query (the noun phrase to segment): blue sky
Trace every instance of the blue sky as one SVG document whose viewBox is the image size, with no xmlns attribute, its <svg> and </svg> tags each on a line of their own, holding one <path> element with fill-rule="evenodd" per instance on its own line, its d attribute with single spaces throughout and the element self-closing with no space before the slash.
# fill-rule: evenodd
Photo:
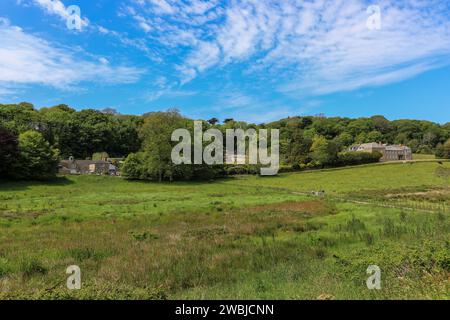
<svg viewBox="0 0 450 320">
<path fill-rule="evenodd" d="M 382 114 L 391 119 L 407 118 L 432 120 L 441 123 L 450 122 L 450 1 L 421 0 L 379 1 L 347 0 L 338 1 L 268 0 L 209 0 L 96 0 L 2 0 L 0 6 L 0 103 L 31 102 L 40 107 L 66 103 L 77 109 L 90 108 L 116 108 L 120 113 L 135 114 L 177 107 L 184 115 L 196 118 L 232 118 L 260 123 L 295 115 L 311 115 L 323 113 L 329 116 L 344 116 L 355 117 Z M 69 5 L 78 5 L 81 10 L 81 30 L 71 30 L 66 26 Z M 380 7 L 381 29 L 375 30 L 367 28 L 367 20 L 373 13 L 366 10 L 372 4 Z"/>
</svg>

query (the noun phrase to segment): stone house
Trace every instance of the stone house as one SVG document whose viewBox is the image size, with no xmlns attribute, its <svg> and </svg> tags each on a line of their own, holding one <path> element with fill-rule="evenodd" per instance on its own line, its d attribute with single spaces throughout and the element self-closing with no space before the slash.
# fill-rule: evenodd
<svg viewBox="0 0 450 320">
<path fill-rule="evenodd" d="M 377 152 L 381 153 L 383 156 L 380 161 L 398 161 L 413 160 L 412 153 L 411 149 L 409 147 L 401 145 L 390 145 L 379 143 L 371 142 L 373 143 L 367 143 L 353 146 L 349 148 L 349 151 L 366 152 L 371 152 L 369 153 Z"/>
<path fill-rule="evenodd" d="M 90 160 L 76 160 L 72 157 L 67 160 L 62 160 L 59 165 L 59 174 L 99 174 L 118 175 L 118 168 L 109 161 L 105 160 L 94 161 Z"/>
</svg>

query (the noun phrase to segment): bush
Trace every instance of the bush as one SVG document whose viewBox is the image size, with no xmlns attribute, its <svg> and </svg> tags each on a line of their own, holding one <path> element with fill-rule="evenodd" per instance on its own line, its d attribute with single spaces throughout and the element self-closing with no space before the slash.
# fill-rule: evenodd
<svg viewBox="0 0 450 320">
<path fill-rule="evenodd" d="M 443 146 L 442 144 L 438 144 L 436 148 L 435 154 L 436 158 L 440 159 L 444 158 L 444 153 Z"/>
<path fill-rule="evenodd" d="M 210 180 L 226 175 L 224 170 L 223 165 L 197 165 L 191 166 L 194 172 L 190 175 L 186 175 L 187 172 L 189 172 L 189 167 L 184 164 L 184 170 L 180 170 L 181 174 L 176 176 L 177 179 L 182 180 L 182 179 L 187 180 L 199 180 L 201 181 Z"/>
<path fill-rule="evenodd" d="M 141 152 L 137 153 L 133 153 L 128 156 L 125 160 L 122 166 L 121 172 L 122 174 L 125 178 L 138 180 L 139 179 L 144 179 L 143 170 L 144 172 L 144 154 Z"/>
<path fill-rule="evenodd" d="M 445 159 L 450 159 L 450 139 L 446 141 L 444 145 L 440 144 L 437 146 L 435 156 L 436 154 L 436 158 Z"/>
<path fill-rule="evenodd" d="M 143 231 L 145 232 L 131 232 L 131 235 L 134 240 L 141 242 L 141 241 L 157 239 L 160 237 L 148 231 Z"/>
<path fill-rule="evenodd" d="M 297 164 L 293 165 L 281 165 L 279 171 L 277 172 L 282 173 L 286 173 L 290 172 L 299 171 L 300 169 L 300 164 Z"/>
<path fill-rule="evenodd" d="M 379 162 L 382 156 L 382 154 L 378 152 L 371 153 L 363 152 L 343 152 L 338 154 L 338 159 L 337 164 L 340 166 L 359 165 L 364 164 L 375 163 Z"/>
<path fill-rule="evenodd" d="M 227 174 L 223 165 L 204 165 L 185 164 L 175 165 L 171 163 L 167 163 L 164 167 L 160 164 L 157 165 L 150 154 L 143 152 L 130 154 L 126 159 L 121 169 L 124 177 L 128 179 L 141 180 L 164 181 L 197 180 L 210 180 Z"/>
<path fill-rule="evenodd" d="M 234 175 L 253 174 L 259 174 L 260 172 L 260 166 L 256 165 L 226 165 L 225 170 L 227 175 Z"/>
</svg>

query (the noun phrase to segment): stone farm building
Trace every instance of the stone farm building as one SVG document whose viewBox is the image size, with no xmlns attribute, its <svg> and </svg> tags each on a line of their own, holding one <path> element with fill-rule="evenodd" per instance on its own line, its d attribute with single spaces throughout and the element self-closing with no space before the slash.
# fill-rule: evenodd
<svg viewBox="0 0 450 320">
<path fill-rule="evenodd" d="M 367 143 L 353 146 L 348 150 L 352 151 L 365 152 L 371 152 L 369 153 L 377 152 L 381 153 L 383 156 L 380 161 L 399 161 L 412 160 L 412 152 L 410 148 L 406 146 L 400 145 L 390 145 L 379 143 L 371 142 L 373 143 Z"/>
<path fill-rule="evenodd" d="M 118 175 L 118 168 L 109 161 L 107 160 L 94 161 L 90 160 L 76 160 L 72 158 L 68 160 L 62 160 L 59 165 L 59 174 L 99 174 Z"/>
</svg>

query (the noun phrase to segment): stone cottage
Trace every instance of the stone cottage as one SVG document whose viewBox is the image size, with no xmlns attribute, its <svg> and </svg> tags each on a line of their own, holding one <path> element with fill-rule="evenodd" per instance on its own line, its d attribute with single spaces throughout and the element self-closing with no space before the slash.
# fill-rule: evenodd
<svg viewBox="0 0 450 320">
<path fill-rule="evenodd" d="M 118 175 L 118 168 L 109 161 L 105 160 L 94 161 L 90 160 L 75 160 L 72 156 L 67 160 L 62 160 L 59 165 L 59 174 L 99 174 Z"/>
</svg>

